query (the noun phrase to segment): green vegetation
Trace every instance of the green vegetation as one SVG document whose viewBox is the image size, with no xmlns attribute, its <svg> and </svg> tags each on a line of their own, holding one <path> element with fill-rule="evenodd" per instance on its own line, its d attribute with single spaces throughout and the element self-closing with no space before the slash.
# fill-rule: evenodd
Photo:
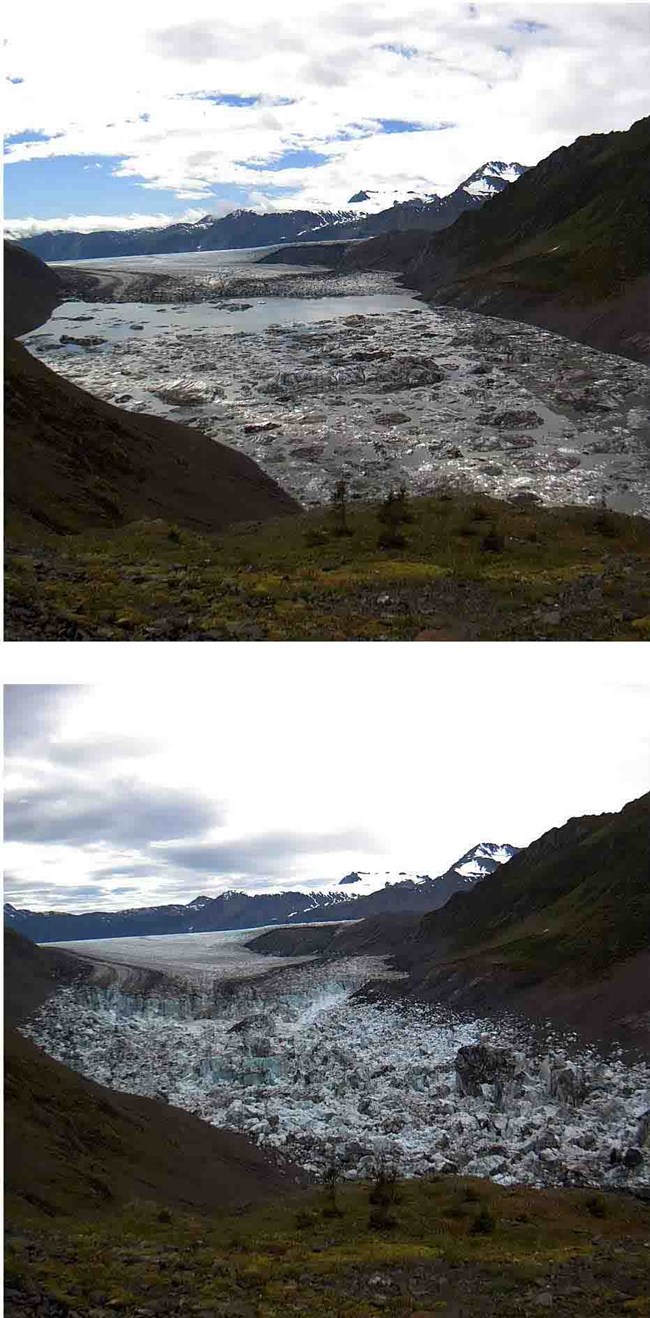
<svg viewBox="0 0 650 1318">
<path fill-rule="evenodd" d="M 449 974 L 451 962 L 495 972 L 505 970 L 533 983 L 560 971 L 581 985 L 645 950 L 650 923 L 649 844 L 650 794 L 625 806 L 620 815 L 586 816 L 551 831 L 499 869 L 469 895 L 457 895 L 442 909 L 424 917 L 421 927 L 422 937 L 435 943 L 444 939 L 444 960 L 435 963 L 435 973 Z"/>
<path fill-rule="evenodd" d="M 649 638 L 650 525 L 647 520 L 585 508 L 550 509 L 440 491 L 436 496 L 408 500 L 399 493 L 380 506 L 344 503 L 275 521 L 237 526 L 215 538 L 156 521 L 67 536 L 44 536 L 37 549 L 31 540 L 9 553 L 6 580 L 8 639 L 408 640 L 422 633 L 434 639 L 564 639 L 641 640 Z"/>
<path fill-rule="evenodd" d="M 544 1305 L 560 1315 L 647 1313 L 649 1206 L 624 1195 L 607 1195 L 607 1214 L 596 1224 L 584 1192 L 516 1189 L 451 1176 L 402 1183 L 390 1211 L 394 1224 L 384 1229 L 368 1221 L 368 1185 L 348 1184 L 338 1189 L 339 1214 L 322 1216 L 325 1190 L 313 1190 L 252 1212 L 228 1216 L 193 1217 L 140 1202 L 100 1216 L 41 1224 L 27 1219 L 11 1224 L 5 1257 L 7 1294 L 17 1291 L 45 1295 L 78 1314 L 207 1314 L 228 1318 L 370 1318 L 381 1313 L 401 1318 L 438 1314 L 497 1315 L 501 1318 L 539 1312 Z"/>
<path fill-rule="evenodd" d="M 618 294 L 628 281 L 650 270 L 648 155 L 650 148 L 650 117 L 635 123 L 628 131 L 582 137 L 555 152 L 476 213 L 467 213 L 434 240 L 434 259 L 456 260 L 458 285 L 524 289 L 546 295 L 556 293 L 563 299 L 590 301 Z"/>
</svg>

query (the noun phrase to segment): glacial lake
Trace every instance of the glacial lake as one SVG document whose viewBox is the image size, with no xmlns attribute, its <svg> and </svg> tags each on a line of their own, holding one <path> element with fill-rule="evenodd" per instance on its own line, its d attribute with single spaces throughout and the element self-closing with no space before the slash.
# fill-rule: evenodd
<svg viewBox="0 0 650 1318">
<path fill-rule="evenodd" d="M 413 495 L 428 495 L 443 487 L 507 498 L 522 496 L 548 504 L 587 504 L 650 516 L 650 371 L 646 366 L 581 345 L 538 328 L 420 301 L 391 274 L 257 264 L 268 248 L 81 262 L 75 271 L 102 276 L 107 301 L 69 301 L 58 308 L 47 324 L 23 339 L 37 358 L 97 396 L 130 410 L 152 412 L 189 425 L 248 455 L 304 506 L 327 503 L 337 480 L 346 479 L 351 498 L 376 500 L 403 482 Z"/>
</svg>

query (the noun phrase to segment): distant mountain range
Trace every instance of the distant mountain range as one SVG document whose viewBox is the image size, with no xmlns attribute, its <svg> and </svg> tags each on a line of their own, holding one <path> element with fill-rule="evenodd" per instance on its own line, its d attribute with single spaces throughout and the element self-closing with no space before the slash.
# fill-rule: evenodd
<svg viewBox="0 0 650 1318">
<path fill-rule="evenodd" d="M 48 261 L 73 261 L 96 258 L 262 247 L 280 243 L 362 238 L 397 230 L 423 229 L 432 232 L 450 225 L 465 211 L 479 209 L 486 200 L 500 192 L 525 172 L 525 167 L 515 162 L 492 161 L 483 165 L 446 197 L 433 193 L 420 197 L 409 194 L 406 199 L 395 199 L 390 206 L 376 210 L 376 203 L 384 198 L 363 189 L 355 193 L 345 210 L 298 210 L 267 213 L 238 209 L 219 219 L 209 214 L 192 223 L 178 223 L 163 227 L 99 231 L 92 233 L 55 231 L 19 238 L 22 247 Z M 7 237 L 13 237 L 9 226 Z"/>
<path fill-rule="evenodd" d="M 423 913 L 439 909 L 455 893 L 467 891 L 515 855 L 518 849 L 508 844 L 480 843 L 462 856 L 448 871 L 437 877 L 401 874 L 394 876 L 353 872 L 317 892 L 289 891 L 250 894 L 232 889 L 215 897 L 200 895 L 187 904 L 140 908 L 111 912 L 99 911 L 77 914 L 52 911 L 39 912 L 17 908 L 8 902 L 4 908 L 5 925 L 38 943 L 131 936 L 158 935 L 255 928 L 278 923 L 296 924 L 310 921 L 355 920 L 371 915 L 390 913 Z"/>
</svg>

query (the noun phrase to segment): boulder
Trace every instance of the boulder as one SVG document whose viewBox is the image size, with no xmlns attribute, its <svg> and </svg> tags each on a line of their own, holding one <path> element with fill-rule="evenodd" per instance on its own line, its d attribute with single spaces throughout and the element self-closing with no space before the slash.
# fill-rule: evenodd
<svg viewBox="0 0 650 1318">
<path fill-rule="evenodd" d="M 517 1069 L 517 1057 L 513 1050 L 494 1046 L 484 1042 L 477 1045 L 468 1045 L 460 1048 L 455 1058 L 455 1069 L 459 1093 L 469 1096 L 483 1096 L 482 1085 L 491 1086 L 496 1098 L 500 1097 L 506 1085 L 514 1079 Z"/>
<path fill-rule="evenodd" d="M 550 1069 L 549 1088 L 552 1097 L 564 1105 L 576 1106 L 583 1102 L 587 1092 L 584 1075 L 569 1063 L 564 1064 L 553 1064 Z"/>
</svg>

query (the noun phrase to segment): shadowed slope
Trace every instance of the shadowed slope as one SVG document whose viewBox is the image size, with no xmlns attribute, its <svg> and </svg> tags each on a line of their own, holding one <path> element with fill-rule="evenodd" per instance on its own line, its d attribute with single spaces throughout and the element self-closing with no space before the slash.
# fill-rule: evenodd
<svg viewBox="0 0 650 1318">
<path fill-rule="evenodd" d="M 55 308 L 63 299 L 63 290 L 59 276 L 36 256 L 16 244 L 4 242 L 4 334 L 13 337 L 28 333 L 47 320 Z"/>
<path fill-rule="evenodd" d="M 70 533 L 93 527 L 111 529 L 142 518 L 161 518 L 196 530 L 217 530 L 233 522 L 272 519 L 298 510 L 298 505 L 251 460 L 192 429 L 151 415 L 128 413 L 95 398 L 55 374 L 35 359 L 19 344 L 8 343 L 6 358 L 5 397 L 5 477 L 7 532 L 22 538 L 46 532 Z"/>
</svg>

